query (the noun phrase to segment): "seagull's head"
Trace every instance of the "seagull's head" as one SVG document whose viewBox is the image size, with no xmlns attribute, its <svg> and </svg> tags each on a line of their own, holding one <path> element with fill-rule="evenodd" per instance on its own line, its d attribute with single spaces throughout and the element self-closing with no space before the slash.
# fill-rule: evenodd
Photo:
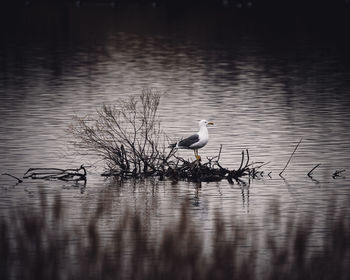
<svg viewBox="0 0 350 280">
<path fill-rule="evenodd" d="M 214 125 L 214 123 L 212 122 L 210 122 L 206 120 L 203 120 L 199 121 L 199 127 L 206 127 L 208 125 Z"/>
</svg>

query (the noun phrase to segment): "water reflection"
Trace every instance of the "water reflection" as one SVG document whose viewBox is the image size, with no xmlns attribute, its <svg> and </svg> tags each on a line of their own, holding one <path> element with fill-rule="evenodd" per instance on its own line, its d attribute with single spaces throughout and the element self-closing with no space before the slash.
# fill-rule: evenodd
<svg viewBox="0 0 350 280">
<path fill-rule="evenodd" d="M 0 274 L 3 279 L 15 278 L 38 279 L 50 277 L 54 274 L 56 279 L 108 278 L 159 279 L 166 277 L 190 279 L 239 279 L 244 275 L 246 279 L 272 279 L 283 276 L 283 279 L 309 279 L 318 275 L 325 279 L 332 279 L 336 273 L 341 279 L 347 279 L 349 272 L 347 257 L 350 248 L 346 244 L 350 228 L 348 222 L 341 217 L 349 215 L 348 208 L 339 212 L 333 204 L 328 202 L 328 217 L 332 217 L 324 228 L 327 233 L 314 230 L 310 225 L 317 225 L 318 221 L 314 219 L 313 212 L 302 217 L 289 216 L 285 218 L 280 204 L 276 201 L 270 204 L 265 213 L 263 236 L 253 217 L 246 221 L 233 216 L 227 220 L 216 209 L 212 226 L 212 233 L 208 239 L 205 231 L 201 231 L 201 222 L 195 218 L 196 212 L 191 211 L 190 201 L 182 198 L 179 202 L 178 216 L 168 225 L 159 226 L 155 220 L 159 219 L 157 212 L 146 215 L 140 207 L 120 209 L 110 191 L 102 192 L 80 205 L 75 202 L 67 207 L 68 198 L 59 194 L 47 197 L 45 191 L 38 189 L 38 204 L 32 203 L 22 208 L 18 208 L 9 215 L 0 217 Z M 118 195 L 118 185 L 113 192 Z M 139 188 L 132 191 L 143 191 Z"/>
</svg>

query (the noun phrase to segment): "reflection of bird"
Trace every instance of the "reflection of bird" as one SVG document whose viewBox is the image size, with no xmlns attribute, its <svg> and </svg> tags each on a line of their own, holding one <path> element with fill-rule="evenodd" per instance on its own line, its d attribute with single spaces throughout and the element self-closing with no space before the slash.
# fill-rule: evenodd
<svg viewBox="0 0 350 280">
<path fill-rule="evenodd" d="M 170 148 L 189 149 L 195 150 L 194 151 L 194 153 L 197 160 L 201 158 L 198 154 L 198 149 L 199 149 L 205 146 L 208 142 L 209 137 L 208 132 L 207 125 L 211 125 L 215 124 L 213 122 L 209 122 L 206 120 L 203 120 L 199 121 L 199 131 L 195 134 L 187 138 L 183 139 L 176 143 L 169 145 Z"/>
</svg>

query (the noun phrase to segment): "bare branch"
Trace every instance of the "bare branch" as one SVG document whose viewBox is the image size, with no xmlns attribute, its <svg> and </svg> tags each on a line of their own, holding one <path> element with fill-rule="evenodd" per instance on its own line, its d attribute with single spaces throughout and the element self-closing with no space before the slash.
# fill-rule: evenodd
<svg viewBox="0 0 350 280">
<path fill-rule="evenodd" d="M 296 146 L 290 157 L 285 166 L 281 172 L 279 173 L 280 177 L 284 171 L 285 171 L 293 156 L 299 146 L 302 141 L 302 137 Z"/>
<path fill-rule="evenodd" d="M 312 177 L 312 175 L 313 171 L 321 165 L 322 164 L 318 164 L 314 166 L 307 174 L 308 177 Z"/>
<path fill-rule="evenodd" d="M 8 173 L 3 173 L 2 175 L 11 177 L 17 180 L 19 182 L 17 183 L 21 183 L 24 181 L 15 176 Z"/>
</svg>

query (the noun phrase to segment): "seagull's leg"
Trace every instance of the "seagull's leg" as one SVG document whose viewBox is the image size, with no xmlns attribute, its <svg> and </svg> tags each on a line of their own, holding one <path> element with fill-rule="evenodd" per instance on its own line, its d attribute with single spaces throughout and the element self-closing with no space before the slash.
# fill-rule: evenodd
<svg viewBox="0 0 350 280">
<path fill-rule="evenodd" d="M 195 156 L 197 160 L 200 160 L 201 158 L 198 154 L 198 149 L 193 150 L 195 151 Z"/>
</svg>

